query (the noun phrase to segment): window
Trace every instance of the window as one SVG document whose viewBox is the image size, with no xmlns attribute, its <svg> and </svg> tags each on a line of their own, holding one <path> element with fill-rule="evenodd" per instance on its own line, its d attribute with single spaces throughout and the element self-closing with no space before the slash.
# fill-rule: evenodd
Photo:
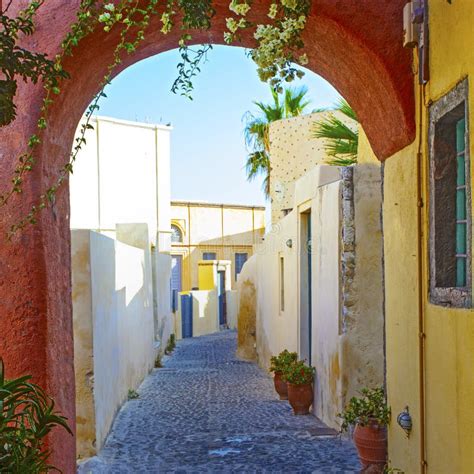
<svg viewBox="0 0 474 474">
<path fill-rule="evenodd" d="M 172 235 L 171 233 L 171 242 L 174 243 L 179 243 L 183 242 L 183 234 L 181 230 L 177 225 L 173 224 L 171 226 Z"/>
<path fill-rule="evenodd" d="M 460 307 L 471 307 L 471 202 L 468 129 L 467 114 L 468 83 L 466 79 L 430 107 L 430 128 L 429 132 L 430 146 L 430 299 L 435 304 Z"/>
<path fill-rule="evenodd" d="M 235 278 L 237 281 L 237 278 L 241 271 L 243 266 L 247 260 L 248 258 L 248 253 L 236 253 L 235 256 Z"/>
<path fill-rule="evenodd" d="M 214 252 L 204 252 L 203 255 L 203 260 L 216 260 L 217 258 L 216 253 Z"/>
<path fill-rule="evenodd" d="M 280 291 L 280 311 L 283 312 L 285 308 L 285 285 L 284 264 L 284 257 L 280 257 L 279 260 L 279 269 Z"/>
</svg>

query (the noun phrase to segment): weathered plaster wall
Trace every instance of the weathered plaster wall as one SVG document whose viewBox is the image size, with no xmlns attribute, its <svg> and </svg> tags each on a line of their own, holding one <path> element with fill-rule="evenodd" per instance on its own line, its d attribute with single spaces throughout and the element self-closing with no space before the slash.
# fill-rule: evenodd
<svg viewBox="0 0 474 474">
<path fill-rule="evenodd" d="M 237 351 L 237 356 L 247 360 L 257 360 L 256 343 L 257 305 L 257 294 L 256 290 L 257 280 L 256 268 L 258 255 L 253 255 L 245 264 L 238 278 L 237 282 L 239 311 L 237 317 L 238 344 Z"/>
<path fill-rule="evenodd" d="M 94 379 L 92 296 L 91 279 L 90 250 L 90 232 L 86 230 L 76 230 L 71 232 L 72 295 L 74 340 L 76 395 L 76 445 L 78 458 L 90 457 L 96 453 L 95 441 L 96 437 L 95 428 Z"/>
<path fill-rule="evenodd" d="M 153 368 L 155 359 L 152 295 L 147 284 L 147 277 L 144 271 L 146 254 L 143 249 L 124 244 L 95 232 L 91 232 L 90 240 L 92 301 L 93 323 L 94 393 L 96 428 L 96 446 L 99 451 L 105 440 L 117 411 L 127 396 L 128 390 L 137 388 L 145 376 Z"/>
<path fill-rule="evenodd" d="M 344 401 L 342 395 L 342 379 L 351 375 L 341 363 L 339 359 L 340 341 L 340 321 L 342 308 L 341 291 L 341 267 L 340 263 L 341 253 L 341 182 L 338 181 L 319 188 L 312 206 L 312 270 L 313 274 L 312 283 L 312 352 L 311 363 L 316 369 L 316 374 L 314 388 L 314 403 L 313 410 L 316 415 L 330 426 L 334 427 L 338 426 L 336 414 L 340 411 L 341 405 Z"/>
<path fill-rule="evenodd" d="M 419 364 L 418 292 L 421 284 L 417 278 L 417 223 L 416 172 L 417 142 L 397 153 L 385 163 L 384 223 L 387 301 L 387 381 L 389 400 L 395 415 L 408 405 L 414 421 L 413 434 L 408 440 L 395 423 L 389 429 L 389 454 L 398 466 L 408 472 L 416 472 L 422 458 L 420 453 Z M 423 107 L 423 115 L 416 118 L 419 125 L 422 120 L 421 145 L 423 170 L 422 185 L 424 205 L 422 209 L 423 254 L 422 295 L 424 304 L 426 423 L 426 459 L 428 472 L 440 474 L 448 472 L 465 473 L 474 472 L 474 380 L 473 372 L 474 332 L 473 310 L 431 305 L 428 298 L 429 276 L 427 239 L 429 235 L 428 136 L 428 109 Z M 427 104 L 440 98 L 467 76 L 469 81 L 468 119 L 471 179 L 473 185 L 473 142 L 474 104 L 472 82 L 474 74 L 474 51 L 471 46 L 473 39 L 474 9 L 471 0 L 461 0 L 457 2 L 429 2 L 430 48 L 430 80 L 426 87 L 423 102 Z"/>
<path fill-rule="evenodd" d="M 298 351 L 300 357 L 309 360 L 316 369 L 314 408 L 315 414 L 332 427 L 339 428 L 340 421 L 337 416 L 349 399 L 364 387 L 381 386 L 384 381 L 384 365 L 383 342 L 384 333 L 381 210 L 382 201 L 381 170 L 371 151 L 364 148 L 367 141 L 362 130 L 360 164 L 353 168 L 342 169 L 328 166 L 315 166 L 292 184 L 293 196 L 292 211 L 273 225 L 270 233 L 266 234 L 264 243 L 256 247 L 256 264 L 255 275 L 257 298 L 256 340 L 258 360 L 264 367 L 268 367 L 270 357 L 285 348 Z M 311 250 L 312 286 L 308 289 L 307 272 L 304 268 L 307 257 L 304 224 L 308 211 L 311 211 Z M 281 288 L 279 260 L 284 257 L 285 301 L 284 310 L 280 309 L 280 294 Z M 290 155 L 296 162 L 301 147 L 298 140 L 294 138 L 295 147 Z M 307 299 L 311 290 L 312 309 L 310 318 L 307 312 Z M 309 318 L 311 322 L 311 352 L 308 346 Z M 246 304 L 241 295 L 241 306 Z"/>
</svg>

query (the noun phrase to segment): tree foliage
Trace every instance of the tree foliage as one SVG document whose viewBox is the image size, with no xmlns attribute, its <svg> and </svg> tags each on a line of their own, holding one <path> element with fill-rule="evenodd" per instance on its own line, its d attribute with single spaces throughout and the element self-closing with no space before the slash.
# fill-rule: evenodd
<svg viewBox="0 0 474 474">
<path fill-rule="evenodd" d="M 325 149 L 330 158 L 326 163 L 337 166 L 349 166 L 357 163 L 358 141 L 358 129 L 354 130 L 340 119 L 334 113 L 330 113 L 328 117 L 318 122 L 315 122 L 313 128 L 313 136 L 316 138 L 322 138 L 326 140 Z M 341 99 L 335 110 L 343 114 L 354 122 L 358 123 L 358 119 L 354 111 L 346 101 Z"/>
<path fill-rule="evenodd" d="M 271 89 L 273 102 L 267 104 L 256 100 L 254 104 L 257 108 L 257 114 L 255 115 L 249 112 L 244 116 L 245 125 L 244 132 L 246 144 L 249 154 L 245 165 L 248 180 L 254 180 L 258 175 L 263 175 L 264 179 L 262 186 L 266 197 L 268 198 L 270 193 L 270 175 L 271 167 L 269 151 L 270 150 L 269 135 L 269 128 L 271 123 L 282 119 L 299 116 L 304 112 L 310 103 L 307 97 L 307 87 L 299 88 L 286 88 L 280 95 L 273 89 Z"/>
</svg>

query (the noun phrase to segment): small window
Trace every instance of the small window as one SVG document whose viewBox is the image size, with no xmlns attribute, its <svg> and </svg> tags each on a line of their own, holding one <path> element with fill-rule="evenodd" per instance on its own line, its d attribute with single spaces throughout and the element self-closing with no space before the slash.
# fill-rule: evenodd
<svg viewBox="0 0 474 474">
<path fill-rule="evenodd" d="M 235 278 L 237 281 L 237 278 L 241 271 L 243 266 L 247 260 L 248 258 L 248 253 L 236 253 L 235 256 Z"/>
<path fill-rule="evenodd" d="M 183 241 L 183 234 L 180 228 L 176 225 L 172 224 L 171 227 L 172 234 L 171 235 L 171 242 L 174 243 L 182 243 Z"/>
<path fill-rule="evenodd" d="M 430 288 L 430 299 L 435 304 L 459 307 L 471 307 L 471 203 L 468 124 L 467 120 L 468 84 L 466 79 L 454 89 L 434 103 L 430 109 Z"/>
<path fill-rule="evenodd" d="M 217 256 L 215 252 L 203 252 L 203 260 L 216 260 L 217 258 Z"/>
<path fill-rule="evenodd" d="M 284 261 L 284 257 L 280 257 L 279 259 L 279 263 L 280 295 L 280 311 L 283 312 L 285 308 L 285 278 Z"/>
</svg>

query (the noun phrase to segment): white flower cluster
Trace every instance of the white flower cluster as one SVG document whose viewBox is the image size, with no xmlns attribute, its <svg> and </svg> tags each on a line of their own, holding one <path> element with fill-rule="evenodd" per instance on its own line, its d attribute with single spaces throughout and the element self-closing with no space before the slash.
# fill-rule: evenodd
<svg viewBox="0 0 474 474">
<path fill-rule="evenodd" d="M 162 27 L 160 31 L 164 34 L 168 34 L 172 29 L 173 25 L 172 18 L 172 14 L 175 12 L 164 11 L 161 17 L 161 19 Z"/>
<path fill-rule="evenodd" d="M 249 11 L 251 7 L 250 6 L 246 1 L 242 2 L 241 2 L 237 0 L 232 0 L 229 6 L 229 9 L 236 14 L 242 16 L 246 16 Z"/>
<path fill-rule="evenodd" d="M 99 23 L 104 23 L 104 31 L 108 32 L 114 24 L 122 19 L 122 14 L 116 12 L 116 8 L 113 3 L 109 3 L 104 5 L 104 12 L 99 15 L 98 19 Z"/>
<path fill-rule="evenodd" d="M 308 64 L 308 58 L 306 54 L 297 55 L 296 51 L 302 48 L 303 44 L 300 36 L 306 25 L 307 20 L 305 7 L 300 0 L 274 0 L 270 5 L 267 16 L 273 21 L 268 24 L 258 24 L 253 35 L 258 45 L 249 54 L 258 67 L 257 71 L 261 80 L 269 83 L 277 89 L 281 88 L 281 81 L 291 82 L 296 77 L 301 77 L 305 74 L 293 66 L 292 62 L 298 62 L 302 65 Z M 226 22 L 227 30 L 224 34 L 224 41 L 229 44 L 238 39 L 238 30 L 250 27 L 251 23 L 244 18 L 251 8 L 247 0 L 231 0 L 229 9 L 242 18 L 227 18 Z"/>
</svg>

